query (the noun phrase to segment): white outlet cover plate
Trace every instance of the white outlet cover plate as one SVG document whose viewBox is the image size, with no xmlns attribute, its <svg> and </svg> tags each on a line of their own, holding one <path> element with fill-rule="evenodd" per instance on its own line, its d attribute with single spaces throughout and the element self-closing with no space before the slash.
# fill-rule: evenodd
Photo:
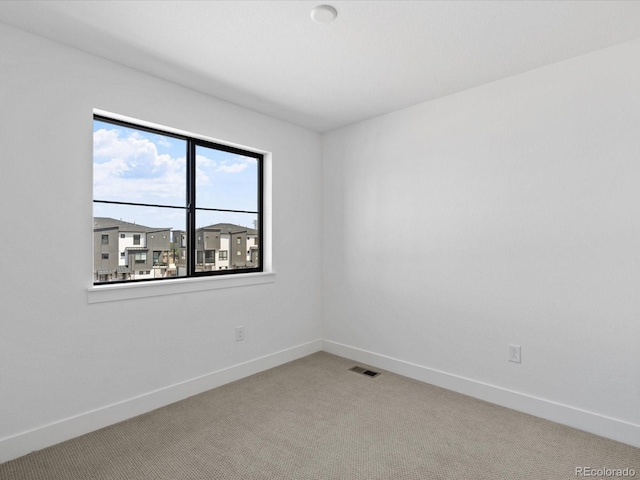
<svg viewBox="0 0 640 480">
<path fill-rule="evenodd" d="M 245 336 L 244 326 L 238 326 L 240 327 L 236 327 L 236 341 L 243 341 Z"/>
<path fill-rule="evenodd" d="M 509 361 L 512 362 L 517 363 L 521 363 L 521 349 L 520 345 L 509 345 Z"/>
</svg>

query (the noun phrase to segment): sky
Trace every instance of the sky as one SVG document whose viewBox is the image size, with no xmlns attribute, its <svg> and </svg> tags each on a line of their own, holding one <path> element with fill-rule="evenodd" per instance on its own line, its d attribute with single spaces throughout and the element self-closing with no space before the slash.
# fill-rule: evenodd
<svg viewBox="0 0 640 480">
<path fill-rule="evenodd" d="M 93 200 L 104 200 L 184 207 L 186 203 L 186 141 L 95 120 L 93 139 Z M 257 189 L 258 177 L 257 162 L 255 158 L 198 146 L 196 150 L 196 207 L 257 211 Z M 94 217 L 110 217 L 151 227 L 185 230 L 186 217 L 184 209 L 113 205 L 94 203 Z M 225 222 L 253 228 L 257 215 L 253 214 L 199 211 L 196 215 L 196 227 Z"/>
</svg>

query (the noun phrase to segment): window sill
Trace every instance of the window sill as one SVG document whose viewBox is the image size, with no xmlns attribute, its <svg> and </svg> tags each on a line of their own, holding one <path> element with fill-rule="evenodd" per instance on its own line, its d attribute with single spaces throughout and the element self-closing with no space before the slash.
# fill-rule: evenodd
<svg viewBox="0 0 640 480">
<path fill-rule="evenodd" d="M 191 278 L 126 284 L 100 285 L 90 287 L 87 291 L 87 303 L 91 304 L 151 297 L 211 290 L 274 283 L 276 274 L 272 272 L 264 272 L 262 273 L 254 273 L 195 278 Z"/>
</svg>

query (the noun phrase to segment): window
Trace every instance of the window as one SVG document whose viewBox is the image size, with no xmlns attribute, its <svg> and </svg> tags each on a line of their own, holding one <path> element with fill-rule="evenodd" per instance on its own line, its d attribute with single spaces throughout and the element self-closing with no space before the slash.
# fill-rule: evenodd
<svg viewBox="0 0 640 480">
<path fill-rule="evenodd" d="M 153 264 L 172 265 L 173 276 L 188 277 L 241 273 L 262 272 L 262 265 L 256 262 L 247 267 L 243 261 L 225 271 L 201 265 L 214 263 L 215 250 L 203 250 L 202 239 L 205 231 L 222 231 L 215 241 L 231 243 L 232 233 L 240 232 L 242 236 L 236 239 L 238 245 L 242 245 L 242 238 L 248 234 L 255 238 L 256 248 L 262 249 L 262 199 L 264 158 L 262 154 L 185 135 L 94 115 L 93 185 L 94 229 L 116 228 L 129 234 L 120 233 L 119 250 L 147 248 L 153 252 Z M 105 267 L 94 264 L 96 284 L 106 281 L 132 282 L 140 278 L 118 278 L 116 266 L 113 275 L 100 276 Z M 130 263 L 147 264 L 147 252 L 129 251 L 129 255 L 120 259 L 120 266 L 131 267 Z M 217 257 L 221 260 L 228 260 L 228 250 L 222 250 Z M 157 281 L 164 278 L 143 279 Z"/>
<path fill-rule="evenodd" d="M 108 260 L 109 258 L 109 253 L 102 253 L 101 255 L 101 259 L 104 260 Z"/>
<path fill-rule="evenodd" d="M 104 245 L 108 245 L 109 243 L 109 236 L 107 235 L 102 235 L 101 238 L 101 244 Z"/>
</svg>

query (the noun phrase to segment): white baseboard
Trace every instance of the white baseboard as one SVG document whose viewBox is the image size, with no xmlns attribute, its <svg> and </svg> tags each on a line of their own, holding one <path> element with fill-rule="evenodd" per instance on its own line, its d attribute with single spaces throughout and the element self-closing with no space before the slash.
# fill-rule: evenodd
<svg viewBox="0 0 640 480">
<path fill-rule="evenodd" d="M 90 411 L 8 437 L 0 439 L 0 463 L 7 461 L 99 429 L 223 385 L 314 353 L 322 350 L 322 340 L 319 339 L 226 368 L 195 378 L 113 404 Z"/>
<path fill-rule="evenodd" d="M 372 367 L 376 367 L 414 379 L 525 413 L 637 447 L 640 447 L 640 425 L 630 423 L 554 402 L 433 369 L 328 340 L 322 340 L 323 351 L 364 363 Z"/>
</svg>

